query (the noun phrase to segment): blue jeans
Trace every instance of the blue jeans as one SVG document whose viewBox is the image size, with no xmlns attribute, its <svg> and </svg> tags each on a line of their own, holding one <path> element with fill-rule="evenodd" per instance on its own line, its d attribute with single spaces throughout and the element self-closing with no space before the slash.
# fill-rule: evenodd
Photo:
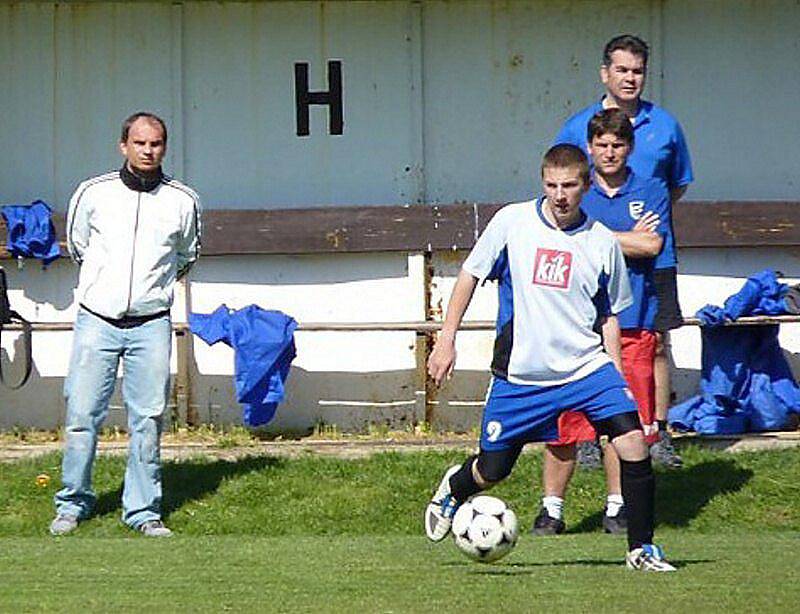
<svg viewBox="0 0 800 614">
<path fill-rule="evenodd" d="M 75 322 L 72 353 L 64 390 L 67 407 L 62 475 L 63 487 L 55 496 L 56 513 L 73 515 L 83 520 L 90 515 L 97 499 L 91 485 L 98 431 L 107 416 L 109 400 L 114 390 L 119 359 L 123 362 L 123 394 L 128 414 L 129 450 L 122 502 L 122 520 L 131 527 L 137 528 L 147 521 L 159 519 L 162 494 L 160 459 L 160 437 L 169 384 L 171 343 L 171 327 L 169 316 L 161 317 L 132 328 L 118 328 L 80 308 Z"/>
</svg>

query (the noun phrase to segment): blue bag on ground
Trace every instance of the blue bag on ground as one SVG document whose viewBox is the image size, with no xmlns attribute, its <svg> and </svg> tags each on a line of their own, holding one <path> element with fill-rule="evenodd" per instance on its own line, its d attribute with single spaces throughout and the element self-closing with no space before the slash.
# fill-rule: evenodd
<svg viewBox="0 0 800 614">
<path fill-rule="evenodd" d="M 279 402 L 283 400 L 285 393 L 285 385 L 292 361 L 296 355 L 294 332 L 298 325 L 294 319 L 279 311 L 265 310 L 255 305 L 251 305 L 239 310 L 230 310 L 223 304 L 210 314 L 189 314 L 190 330 L 210 345 L 221 341 L 235 350 L 235 385 L 239 402 L 243 403 L 243 422 L 252 427 L 264 425 L 273 418 Z"/>
<path fill-rule="evenodd" d="M 753 431 L 779 430 L 787 427 L 791 420 L 791 414 L 800 413 L 800 392 L 778 342 L 779 325 L 721 326 L 724 321 L 751 315 L 778 315 L 786 313 L 784 299 L 788 286 L 777 281 L 777 275 L 768 269 L 750 277 L 741 290 L 726 301 L 723 308 L 708 305 L 695 314 L 703 322 L 702 343 L 701 394 L 671 408 L 669 412 L 669 423 L 678 430 L 693 430 L 700 434 L 732 434 Z"/>
<path fill-rule="evenodd" d="M 60 249 L 51 217 L 51 208 L 41 200 L 36 200 L 30 205 L 7 205 L 2 207 L 2 213 L 7 226 L 7 250 L 15 257 L 40 258 L 45 265 L 60 257 Z"/>
</svg>

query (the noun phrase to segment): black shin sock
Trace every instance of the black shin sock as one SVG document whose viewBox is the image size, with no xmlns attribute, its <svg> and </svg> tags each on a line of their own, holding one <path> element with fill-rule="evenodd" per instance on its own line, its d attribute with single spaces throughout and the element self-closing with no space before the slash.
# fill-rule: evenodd
<svg viewBox="0 0 800 614">
<path fill-rule="evenodd" d="M 655 480 L 650 457 L 640 461 L 628 461 L 620 460 L 621 466 L 621 472 L 622 492 L 627 512 L 628 524 L 627 534 L 629 551 L 639 547 L 643 544 L 652 543 L 654 528 L 654 514 Z"/>
<path fill-rule="evenodd" d="M 452 496 L 460 503 L 464 502 L 473 495 L 483 490 L 475 481 L 472 472 L 472 468 L 477 456 L 472 456 L 465 462 L 457 472 L 450 477 L 450 486 Z"/>
</svg>

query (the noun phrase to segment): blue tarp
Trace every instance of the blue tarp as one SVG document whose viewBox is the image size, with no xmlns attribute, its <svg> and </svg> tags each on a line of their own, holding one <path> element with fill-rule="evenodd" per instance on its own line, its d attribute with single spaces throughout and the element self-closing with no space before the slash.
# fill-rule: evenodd
<svg viewBox="0 0 800 614">
<path fill-rule="evenodd" d="M 678 430 L 693 430 L 700 434 L 728 434 L 754 431 L 779 430 L 788 426 L 791 414 L 800 412 L 800 392 L 778 342 L 779 325 L 721 326 L 723 321 L 751 315 L 778 315 L 786 313 L 784 297 L 789 287 L 778 282 L 774 271 L 762 271 L 748 279 L 743 288 L 727 300 L 722 308 L 708 305 L 695 314 L 703 321 L 702 340 L 701 394 L 671 408 L 669 412 L 669 423 Z"/>
<path fill-rule="evenodd" d="M 284 399 L 285 385 L 291 363 L 296 355 L 294 336 L 297 323 L 293 318 L 279 311 L 265 310 L 254 304 L 239 310 L 230 310 L 223 304 L 210 314 L 189 314 L 190 331 L 211 345 L 221 341 L 235 350 L 235 385 L 239 402 L 243 403 L 243 422 L 249 426 L 261 426 L 273 419 L 278 403 Z"/>
</svg>

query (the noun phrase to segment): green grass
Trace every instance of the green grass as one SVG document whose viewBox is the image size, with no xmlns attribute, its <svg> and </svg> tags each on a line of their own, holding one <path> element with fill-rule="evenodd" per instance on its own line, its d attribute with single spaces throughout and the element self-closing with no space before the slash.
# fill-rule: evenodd
<svg viewBox="0 0 800 614">
<path fill-rule="evenodd" d="M 119 500 L 124 458 L 98 458 L 94 480 L 99 495 L 97 514 L 72 536 L 56 540 L 45 534 L 60 471 L 58 454 L 0 465 L 0 610 L 122 611 L 314 611 L 415 612 L 432 610 L 526 612 L 558 609 L 578 611 L 642 610 L 687 611 L 700 608 L 737 611 L 793 611 L 800 596 L 793 559 L 800 542 L 800 450 L 729 455 L 688 446 L 684 451 L 684 470 L 658 473 L 658 538 L 681 569 L 677 574 L 656 577 L 628 572 L 620 566 L 625 540 L 598 532 L 603 503 L 603 481 L 601 472 L 579 472 L 571 487 L 566 516 L 570 534 L 556 538 L 531 538 L 525 534 L 538 506 L 539 454 L 523 455 L 512 477 L 494 491 L 519 513 L 523 535 L 516 550 L 497 565 L 485 566 L 467 561 L 449 541 L 433 546 L 421 534 L 421 510 L 444 469 L 464 456 L 456 453 L 380 454 L 367 459 L 345 460 L 310 456 L 294 459 L 251 457 L 233 462 L 200 458 L 164 464 L 166 520 L 178 535 L 169 541 L 144 540 L 119 524 Z M 54 478 L 43 488 L 34 482 L 41 472 Z"/>
</svg>

